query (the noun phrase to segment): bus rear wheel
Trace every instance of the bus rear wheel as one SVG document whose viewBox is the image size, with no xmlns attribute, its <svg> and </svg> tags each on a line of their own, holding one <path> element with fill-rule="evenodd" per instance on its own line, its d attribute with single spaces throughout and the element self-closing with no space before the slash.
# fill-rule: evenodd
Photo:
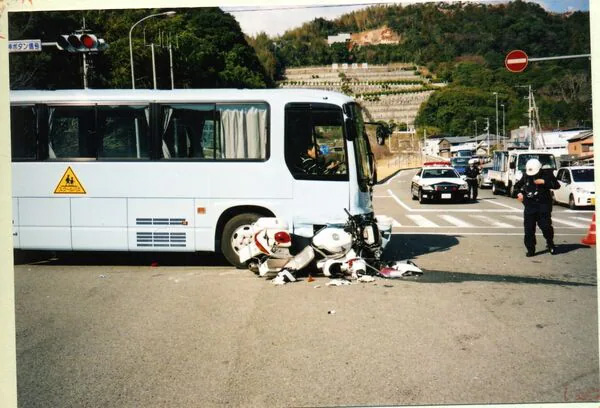
<svg viewBox="0 0 600 408">
<path fill-rule="evenodd" d="M 247 268 L 247 264 L 239 261 L 239 250 L 250 243 L 252 239 L 252 234 L 251 225 L 262 216 L 255 213 L 243 213 L 233 217 L 224 225 L 221 241 L 221 251 L 228 262 L 229 262 L 238 269 L 243 269 Z"/>
</svg>

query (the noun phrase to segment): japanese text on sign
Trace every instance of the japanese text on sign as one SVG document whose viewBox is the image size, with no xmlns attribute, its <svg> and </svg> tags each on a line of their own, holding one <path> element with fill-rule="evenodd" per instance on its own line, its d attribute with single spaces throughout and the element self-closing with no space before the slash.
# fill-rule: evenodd
<svg viewBox="0 0 600 408">
<path fill-rule="evenodd" d="M 8 48 L 9 52 L 38 52 L 42 51 L 42 47 L 41 40 L 14 40 L 8 42 Z"/>
</svg>

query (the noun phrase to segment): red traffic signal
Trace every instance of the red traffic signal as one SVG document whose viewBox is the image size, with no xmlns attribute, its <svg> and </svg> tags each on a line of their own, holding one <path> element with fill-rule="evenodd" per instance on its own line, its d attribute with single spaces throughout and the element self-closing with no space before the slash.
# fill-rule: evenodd
<svg viewBox="0 0 600 408">
<path fill-rule="evenodd" d="M 92 49 L 96 47 L 97 41 L 97 40 L 96 36 L 92 35 L 85 34 L 80 37 L 81 44 L 86 48 L 91 50 Z"/>
<path fill-rule="evenodd" d="M 109 47 L 103 39 L 98 39 L 94 34 L 71 34 L 69 35 L 60 35 L 57 41 L 57 44 L 60 49 L 70 52 L 91 52 L 102 51 Z"/>
</svg>

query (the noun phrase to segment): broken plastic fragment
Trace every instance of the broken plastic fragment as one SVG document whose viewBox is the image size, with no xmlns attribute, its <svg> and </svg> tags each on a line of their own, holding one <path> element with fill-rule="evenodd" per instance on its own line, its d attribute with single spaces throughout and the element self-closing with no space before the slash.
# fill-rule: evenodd
<svg viewBox="0 0 600 408">
<path fill-rule="evenodd" d="M 423 274 L 422 270 L 409 260 L 402 260 L 404 261 L 399 261 L 389 266 L 382 267 L 379 272 L 379 275 L 386 278 L 399 278 L 411 276 L 419 276 Z"/>
<path fill-rule="evenodd" d="M 286 271 L 285 269 L 280 272 L 277 275 L 271 282 L 272 284 L 277 285 L 283 285 L 288 282 L 295 282 L 296 280 L 294 276 L 287 270 Z"/>
<path fill-rule="evenodd" d="M 328 314 L 334 314 L 337 312 L 334 310 L 330 310 L 329 309 Z"/>
<path fill-rule="evenodd" d="M 367 283 L 376 281 L 375 280 L 375 278 L 373 276 L 367 275 L 363 275 L 356 279 L 360 282 Z"/>
<path fill-rule="evenodd" d="M 307 282 L 311 282 L 315 281 L 315 280 L 310 274 L 307 279 Z"/>
<path fill-rule="evenodd" d="M 327 286 L 338 286 L 347 285 L 351 285 L 351 282 L 350 282 L 346 280 L 336 279 L 332 279 L 331 281 L 327 283 Z"/>
</svg>

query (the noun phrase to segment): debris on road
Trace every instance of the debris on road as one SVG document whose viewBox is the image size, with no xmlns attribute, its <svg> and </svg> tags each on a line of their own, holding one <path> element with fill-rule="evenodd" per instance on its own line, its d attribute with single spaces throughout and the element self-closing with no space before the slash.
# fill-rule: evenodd
<svg viewBox="0 0 600 408">
<path fill-rule="evenodd" d="M 275 285 L 283 285 L 287 283 L 288 282 L 294 282 L 296 281 L 295 277 L 287 270 L 285 269 L 281 271 L 280 271 L 274 279 L 272 279 L 271 283 Z"/>
<path fill-rule="evenodd" d="M 400 278 L 412 276 L 419 276 L 423 275 L 422 270 L 409 260 L 403 260 L 390 265 L 382 267 L 379 272 L 379 275 L 385 278 Z"/>
<path fill-rule="evenodd" d="M 368 275 L 362 275 L 356 280 L 359 282 L 368 283 L 376 281 L 374 280 L 376 279 L 372 276 Z"/>
<path fill-rule="evenodd" d="M 337 312 L 334 310 L 330 310 L 329 309 L 328 314 L 334 314 Z"/>
<path fill-rule="evenodd" d="M 336 286 L 351 285 L 351 282 L 346 280 L 338 279 L 332 279 L 325 285 L 330 286 Z"/>
</svg>

